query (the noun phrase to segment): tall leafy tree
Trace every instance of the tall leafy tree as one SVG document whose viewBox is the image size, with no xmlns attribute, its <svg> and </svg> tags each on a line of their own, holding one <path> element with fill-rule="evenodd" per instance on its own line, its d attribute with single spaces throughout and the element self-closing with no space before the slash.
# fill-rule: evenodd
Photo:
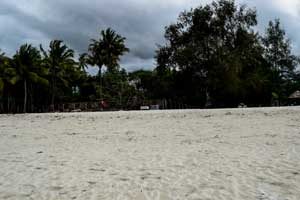
<svg viewBox="0 0 300 200">
<path fill-rule="evenodd" d="M 299 63 L 299 59 L 297 56 L 293 55 L 290 40 L 286 36 L 286 34 L 280 23 L 280 19 L 275 19 L 274 21 L 270 21 L 266 31 L 265 35 L 262 39 L 265 50 L 264 55 L 270 67 L 272 75 L 272 90 L 273 94 L 281 99 L 287 96 L 290 92 L 287 87 L 287 83 L 291 81 L 295 75 L 294 73 L 296 68 Z"/>
<path fill-rule="evenodd" d="M 285 30 L 282 27 L 279 19 L 275 19 L 274 21 L 270 21 L 263 39 L 263 43 L 265 48 L 265 55 L 266 59 L 271 66 L 272 70 L 276 72 L 281 76 L 287 78 L 287 76 L 290 72 L 294 70 L 297 65 L 297 58 L 296 56 L 292 54 L 292 50 L 290 41 L 286 36 Z"/>
<path fill-rule="evenodd" d="M 43 54 L 43 64 L 48 68 L 49 72 L 51 88 L 51 105 L 53 106 L 55 102 L 56 94 L 57 96 L 58 89 L 57 84 L 61 84 L 65 87 L 69 86 L 68 85 L 68 79 L 67 77 L 71 74 L 68 74 L 68 71 L 75 66 L 74 55 L 74 51 L 71 49 L 60 40 L 54 40 L 52 41 L 51 41 L 49 46 L 49 50 L 47 51 L 43 49 L 42 45 L 41 44 L 40 48 Z"/>
<path fill-rule="evenodd" d="M 209 5 L 198 7 L 190 11 L 181 13 L 178 19 L 177 23 L 172 24 L 166 28 L 165 38 L 167 39 L 166 45 L 161 47 L 157 52 L 157 72 L 167 69 L 171 69 L 176 77 L 177 96 L 184 97 L 186 101 L 194 105 L 204 105 L 207 100 L 213 99 L 215 106 L 234 106 L 245 98 L 245 74 L 260 72 L 259 68 L 262 67 L 261 45 L 259 44 L 258 35 L 253 28 L 257 23 L 256 16 L 256 11 L 245 6 L 237 6 L 234 1 L 222 0 L 218 0 Z M 257 80 L 253 78 L 252 81 Z"/>
<path fill-rule="evenodd" d="M 92 65 L 93 66 L 97 66 L 99 69 L 99 81 L 100 98 L 102 98 L 102 70 L 103 66 L 106 66 L 108 70 L 113 70 L 113 69 L 118 67 L 119 65 L 120 57 L 130 50 L 125 45 L 125 38 L 118 34 L 113 30 L 109 28 L 101 31 L 100 38 L 96 40 L 97 39 L 92 39 L 90 44 L 89 47 L 87 57 L 88 64 Z"/>
</svg>

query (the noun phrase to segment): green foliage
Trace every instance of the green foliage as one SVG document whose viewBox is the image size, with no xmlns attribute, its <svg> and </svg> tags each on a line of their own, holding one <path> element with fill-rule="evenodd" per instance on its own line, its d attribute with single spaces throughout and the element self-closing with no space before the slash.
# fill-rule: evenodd
<svg viewBox="0 0 300 200">
<path fill-rule="evenodd" d="M 234 1 L 221 0 L 206 6 L 201 6 L 190 11 L 181 13 L 178 19 L 177 23 L 169 25 L 166 29 L 165 37 L 167 41 L 165 46 L 160 47 L 157 52 L 156 59 L 158 64 L 156 70 L 162 74 L 169 70 L 172 71 L 177 83 L 176 93 L 174 98 L 183 96 L 188 103 L 200 107 L 206 105 L 208 100 L 213 101 L 213 105 L 217 107 L 227 107 L 236 106 L 241 102 L 254 105 L 261 104 L 268 105 L 271 100 L 272 85 L 274 81 L 271 74 L 291 74 L 295 68 L 296 62 L 295 56 L 291 55 L 289 43 L 284 37 L 284 31 L 279 28 L 279 20 L 274 24 L 270 22 L 270 26 L 267 30 L 267 37 L 261 42 L 259 34 L 254 29 L 257 23 L 256 15 L 256 11 L 245 6 L 237 6 Z M 276 49 L 280 49 L 280 55 Z"/>
<path fill-rule="evenodd" d="M 40 50 L 29 44 L 22 45 L 13 57 L 9 57 L 0 51 L 0 112 L 41 112 L 52 111 L 57 104 L 72 102 L 95 101 L 104 100 L 110 109 L 137 109 L 142 105 L 146 105 L 163 102 L 169 108 L 173 108 L 183 104 L 192 108 L 213 107 L 235 107 L 242 102 L 250 106 L 270 105 L 278 102 L 282 105 L 286 105 L 288 96 L 295 91 L 300 89 L 300 73 L 297 69 L 300 59 L 292 53 L 291 44 L 284 31 L 278 19 L 271 21 L 266 29 L 266 33 L 262 36 L 256 31 L 257 20 L 256 11 L 245 6 L 237 6 L 233 0 L 219 0 L 205 6 L 200 6 L 185 12 L 180 13 L 177 22 L 165 27 L 165 44 L 158 47 L 155 58 L 157 64 L 154 70 L 139 70 L 128 73 L 119 66 L 120 58 L 129 50 L 124 43 L 126 39 L 109 28 L 100 32 L 100 36 L 97 40 L 93 39 L 88 47 L 88 52 L 79 55 L 78 62 L 74 51 L 60 40 L 51 41 L 47 50 L 40 46 Z M 88 74 L 87 69 L 91 66 L 98 66 L 100 75 L 94 76 Z"/>
<path fill-rule="evenodd" d="M 92 65 L 96 65 L 100 68 L 104 65 L 109 69 L 107 70 L 115 69 L 113 68 L 118 67 L 118 63 L 120 59 L 120 56 L 125 55 L 123 54 L 129 51 L 129 50 L 125 45 L 125 38 L 119 35 L 113 30 L 109 28 L 101 31 L 100 38 L 97 40 L 93 39 L 91 40 L 91 44 L 89 46 L 88 63 Z"/>
<path fill-rule="evenodd" d="M 128 108 L 129 104 L 132 100 L 135 94 L 134 89 L 129 83 L 128 79 L 128 75 L 124 69 L 120 70 L 116 69 L 115 70 L 111 70 L 106 72 L 103 76 L 103 96 L 106 101 L 108 101 L 109 105 L 114 108 L 124 109 L 125 108 L 123 107 Z"/>
<path fill-rule="evenodd" d="M 295 70 L 299 62 L 299 58 L 292 54 L 292 50 L 290 42 L 286 37 L 285 30 L 281 27 L 279 19 L 275 19 L 277 20 L 270 21 L 266 31 L 265 35 L 262 40 L 265 50 L 264 56 L 267 62 L 271 69 L 271 81 L 272 83 L 271 88 L 272 92 L 277 94 L 278 97 L 276 99 L 283 101 L 288 97 L 289 93 L 294 92 L 289 89 L 291 85 L 290 82 L 292 82 L 296 72 Z"/>
<path fill-rule="evenodd" d="M 20 48 L 17 52 L 13 57 L 13 64 L 15 68 L 16 72 L 14 77 L 17 81 L 21 81 L 23 85 L 24 89 L 24 99 L 23 112 L 27 111 L 28 92 L 28 88 L 33 84 L 48 84 L 48 80 L 43 77 L 41 72 L 44 71 L 40 69 L 41 59 L 40 53 L 37 48 L 36 48 L 31 45 L 25 44 L 20 47 Z"/>
<path fill-rule="evenodd" d="M 74 60 L 74 51 L 71 49 L 66 46 L 68 45 L 63 44 L 63 42 L 59 40 L 54 40 L 50 42 L 50 43 L 48 52 L 44 50 L 42 46 L 40 46 L 40 48 L 43 54 L 43 66 L 48 70 L 48 74 L 50 79 L 52 98 L 51 96 L 51 104 L 54 104 L 57 93 L 62 93 L 61 89 L 70 87 L 69 86 L 69 82 L 73 79 L 70 77 L 76 73 L 74 67 L 76 63 Z"/>
<path fill-rule="evenodd" d="M 98 66 L 99 70 L 99 89 L 100 99 L 102 99 L 102 79 L 101 75 L 103 66 L 106 66 L 108 71 L 120 70 L 119 69 L 119 65 L 120 57 L 125 54 L 123 53 L 129 52 L 129 50 L 125 45 L 125 38 L 118 34 L 113 30 L 109 28 L 101 31 L 100 38 L 97 40 L 93 39 L 91 40 L 91 44 L 89 45 L 88 54 L 84 54 L 80 57 L 81 63 L 85 63 L 81 61 L 85 61 L 88 64 L 94 66 Z"/>
</svg>

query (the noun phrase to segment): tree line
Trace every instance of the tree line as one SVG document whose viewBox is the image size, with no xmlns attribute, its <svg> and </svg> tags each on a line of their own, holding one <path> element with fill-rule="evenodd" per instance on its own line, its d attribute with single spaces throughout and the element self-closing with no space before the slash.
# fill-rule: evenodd
<svg viewBox="0 0 300 200">
<path fill-rule="evenodd" d="M 47 49 L 42 46 L 36 48 L 30 44 L 23 44 L 11 58 L 0 52 L 0 112 L 45 112 L 54 110 L 55 105 L 68 102 L 80 102 L 105 101 L 110 109 L 136 109 L 142 105 L 165 101 L 178 102 L 192 108 L 217 107 L 235 107 L 242 102 L 251 106 L 269 106 L 276 102 L 282 105 L 286 104 L 290 93 L 300 89 L 299 57 L 293 54 L 292 45 L 278 19 L 270 21 L 263 35 L 257 31 L 257 14 L 255 10 L 243 5 L 238 5 L 232 0 L 219 0 L 207 5 L 198 7 L 181 13 L 176 22 L 165 28 L 165 44 L 158 46 L 155 57 L 156 65 L 153 70 L 139 70 L 132 72 L 128 72 L 120 66 L 120 58 L 130 50 L 125 45 L 126 39 L 109 28 L 100 32 L 100 38 L 91 40 L 88 51 L 75 58 L 75 52 L 60 40 L 52 40 Z M 94 76 L 87 72 L 88 66 L 97 66 L 100 72 Z"/>
</svg>

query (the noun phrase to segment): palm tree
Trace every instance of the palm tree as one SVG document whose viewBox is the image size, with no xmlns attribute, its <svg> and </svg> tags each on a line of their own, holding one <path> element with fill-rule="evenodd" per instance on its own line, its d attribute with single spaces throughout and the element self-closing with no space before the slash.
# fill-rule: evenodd
<svg viewBox="0 0 300 200">
<path fill-rule="evenodd" d="M 5 53 L 1 53 L 1 48 L 0 51 L 0 95 L 5 85 L 5 83 L 13 84 L 14 85 L 17 81 L 16 72 L 14 68 L 13 69 L 12 59 L 8 57 L 5 56 Z"/>
<path fill-rule="evenodd" d="M 5 61 L 6 63 L 5 59 L 4 55 L 5 55 L 3 52 L 2 53 L 0 48 L 0 95 L 3 90 L 4 86 L 5 72 L 4 73 L 5 67 Z"/>
<path fill-rule="evenodd" d="M 46 84 L 48 83 L 47 79 L 43 78 L 42 75 L 40 68 L 41 67 L 40 63 L 41 59 L 40 53 L 37 48 L 33 47 L 32 45 L 24 44 L 19 49 L 13 58 L 15 67 L 16 73 L 15 79 L 23 82 L 24 90 L 24 101 L 23 112 L 26 113 L 27 109 L 28 90 L 28 86 L 30 82 L 35 83 L 39 83 Z"/>
<path fill-rule="evenodd" d="M 79 69 L 84 72 L 86 72 L 86 70 L 88 67 L 88 56 L 85 52 L 84 54 L 80 54 L 79 56 L 78 63 Z"/>
<path fill-rule="evenodd" d="M 9 111 L 10 107 L 10 93 L 12 92 L 10 86 L 11 86 L 15 85 L 18 80 L 17 81 L 16 71 L 14 67 L 13 60 L 5 55 L 5 53 L 1 53 L 0 51 L 0 96 L 5 97 L 6 95 L 7 101 L 7 111 Z M 3 98 L 0 105 L 3 111 L 4 98 Z"/>
<path fill-rule="evenodd" d="M 74 51 L 66 46 L 63 42 L 63 41 L 58 40 L 54 40 L 50 42 L 49 48 L 48 52 L 47 50 L 46 52 L 40 44 L 40 48 L 43 54 L 43 64 L 48 68 L 50 77 L 51 87 L 51 106 L 54 106 L 54 102 L 56 97 L 57 90 L 57 86 L 58 82 L 62 83 L 64 86 L 68 86 L 68 80 L 66 79 L 67 73 L 67 69 L 72 67 L 76 64 L 73 58 L 74 56 Z"/>
<path fill-rule="evenodd" d="M 88 64 L 89 64 L 93 66 L 97 65 L 99 69 L 99 73 L 100 93 L 100 100 L 102 97 L 102 66 L 106 66 L 108 70 L 112 70 L 117 67 L 120 60 L 120 57 L 125 54 L 123 53 L 129 52 L 129 50 L 125 45 L 125 40 L 127 39 L 118 34 L 113 30 L 109 28 L 101 31 L 100 37 L 98 40 L 92 39 L 88 49 L 89 53 L 87 54 L 88 60 L 87 58 Z"/>
</svg>

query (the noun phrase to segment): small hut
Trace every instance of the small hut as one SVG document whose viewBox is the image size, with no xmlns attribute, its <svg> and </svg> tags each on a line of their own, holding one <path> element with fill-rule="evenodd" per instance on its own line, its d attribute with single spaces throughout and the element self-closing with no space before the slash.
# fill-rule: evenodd
<svg viewBox="0 0 300 200">
<path fill-rule="evenodd" d="M 300 91 L 298 90 L 296 91 L 289 96 L 289 105 L 300 105 Z"/>
</svg>

